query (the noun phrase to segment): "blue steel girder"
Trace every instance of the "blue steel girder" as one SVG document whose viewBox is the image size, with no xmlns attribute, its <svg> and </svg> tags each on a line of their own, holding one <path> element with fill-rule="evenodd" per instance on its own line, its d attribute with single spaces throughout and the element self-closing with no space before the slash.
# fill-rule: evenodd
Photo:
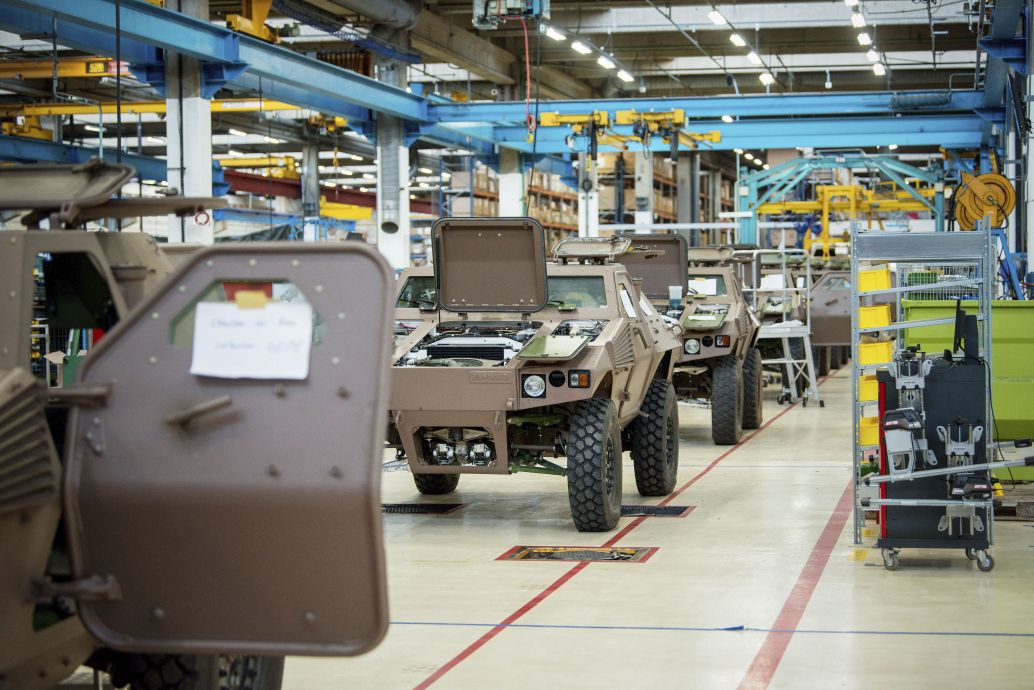
<svg viewBox="0 0 1034 690">
<path fill-rule="evenodd" d="M 296 105 L 318 108 L 328 113 L 354 117 L 354 105 L 410 120 L 427 121 L 427 102 L 423 98 L 348 70 L 336 67 L 283 47 L 276 46 L 193 17 L 154 6 L 144 0 L 121 0 L 120 20 L 124 46 L 129 42 L 153 46 L 208 62 L 236 65 L 247 64 L 247 73 L 280 84 L 306 86 L 295 90 L 302 100 L 294 99 Z M 14 23 L 19 17 L 7 18 L 9 8 L 42 15 L 48 25 L 52 16 L 57 18 L 59 38 L 63 43 L 65 33 L 73 34 L 69 40 L 79 41 L 79 48 L 106 55 L 113 55 L 114 42 L 111 33 L 115 18 L 115 0 L 0 0 L 0 21 L 18 32 L 27 30 Z M 76 28 L 90 29 L 94 38 L 101 32 L 108 32 L 108 40 L 89 45 L 90 36 Z M 340 111 L 326 108 L 327 103 L 342 105 Z"/>
<path fill-rule="evenodd" d="M 43 14 L 35 10 L 0 2 L 0 29 L 25 35 L 50 38 L 53 34 L 55 18 L 51 15 Z M 94 52 L 102 55 L 115 56 L 115 39 L 111 29 L 100 29 L 85 27 L 57 20 L 57 28 L 61 38 L 61 45 L 86 52 Z M 123 60 L 132 64 L 149 64 L 160 60 L 159 50 L 151 45 L 123 37 L 121 44 L 121 56 Z"/>
<path fill-rule="evenodd" d="M 1000 60 L 1013 70 L 1024 75 L 1028 74 L 1026 50 L 1026 39 L 1022 37 L 1012 37 L 1003 39 L 983 38 L 978 40 L 980 47 L 987 53 L 990 58 Z"/>
<path fill-rule="evenodd" d="M 551 101 L 543 104 L 542 112 L 566 114 L 584 114 L 600 111 L 636 110 L 644 112 L 663 112 L 678 109 L 684 110 L 688 119 L 717 119 L 726 114 L 738 117 L 768 117 L 781 116 L 909 113 L 965 112 L 984 105 L 982 92 L 973 91 L 920 91 L 898 93 L 892 92 L 726 96 Z M 433 104 L 427 109 L 433 121 L 458 122 L 524 123 L 525 105 L 523 101 L 488 102 Z M 690 129 L 698 129 L 698 123 L 691 122 Z"/>
<path fill-rule="evenodd" d="M 870 168 L 875 168 L 889 177 L 903 190 L 909 193 L 911 197 L 924 205 L 931 211 L 936 211 L 934 204 L 920 194 L 913 186 L 909 184 L 899 172 L 888 165 L 884 165 L 884 159 L 877 158 L 869 159 L 868 164 Z"/>
<path fill-rule="evenodd" d="M 480 156 L 496 154 L 496 147 L 492 140 L 492 130 L 491 126 L 481 125 L 461 128 L 440 124 L 428 124 L 405 122 L 404 142 L 408 146 L 418 140 L 447 147 L 457 147 L 469 150 Z"/>
<path fill-rule="evenodd" d="M 878 160 L 881 168 L 887 168 L 892 169 L 906 176 L 917 178 L 929 184 L 933 184 L 944 179 L 940 171 L 925 169 L 912 166 L 897 159 L 889 157 L 875 157 L 867 160 Z"/>
<path fill-rule="evenodd" d="M 971 113 L 952 115 L 934 115 L 819 118 L 742 120 L 734 123 L 707 121 L 692 123 L 692 129 L 698 131 L 718 130 L 722 136 L 719 143 L 702 143 L 701 149 L 730 150 L 736 148 L 751 150 L 805 146 L 820 148 L 841 148 L 847 146 L 936 145 L 948 148 L 971 148 L 981 146 L 983 119 Z M 536 149 L 545 153 L 562 153 L 584 150 L 587 143 L 586 137 L 576 138 L 578 147 L 573 149 L 566 143 L 571 131 L 568 127 L 538 127 Z M 528 140 L 525 126 L 496 126 L 494 138 L 498 144 L 528 152 L 533 146 Z M 670 147 L 658 137 L 652 137 L 650 150 L 667 151 Z M 632 135 L 631 126 L 614 126 L 608 130 L 617 134 Z M 638 150 L 643 146 L 636 142 L 629 144 L 628 150 Z M 610 146 L 600 145 L 600 151 L 621 150 Z"/>
<path fill-rule="evenodd" d="M 43 162 L 72 163 L 83 163 L 98 156 L 99 152 L 96 148 L 69 145 L 36 139 L 0 135 L 0 160 L 24 163 Z M 141 179 L 165 180 L 167 176 L 167 164 L 164 160 L 123 151 L 122 158 L 123 162 L 133 167 Z M 109 149 L 104 152 L 105 159 L 110 162 L 116 159 L 115 151 Z"/>
</svg>

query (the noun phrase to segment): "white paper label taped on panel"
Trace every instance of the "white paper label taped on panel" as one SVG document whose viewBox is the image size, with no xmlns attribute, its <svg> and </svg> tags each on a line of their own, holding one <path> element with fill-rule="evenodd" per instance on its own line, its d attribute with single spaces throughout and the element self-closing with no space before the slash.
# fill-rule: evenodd
<svg viewBox="0 0 1034 690">
<path fill-rule="evenodd" d="M 688 281 L 688 286 L 692 294 L 707 296 L 717 296 L 717 278 L 693 278 Z"/>
<path fill-rule="evenodd" d="M 308 376 L 313 323 L 313 310 L 307 303 L 268 303 L 263 308 L 242 309 L 236 303 L 202 302 L 196 306 L 191 373 L 197 375 L 231 379 L 279 379 L 302 380 Z"/>
</svg>

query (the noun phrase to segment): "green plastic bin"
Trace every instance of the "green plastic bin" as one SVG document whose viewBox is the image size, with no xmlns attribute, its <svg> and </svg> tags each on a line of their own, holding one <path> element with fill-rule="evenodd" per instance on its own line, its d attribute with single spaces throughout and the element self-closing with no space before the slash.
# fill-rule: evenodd
<svg viewBox="0 0 1034 690">
<path fill-rule="evenodd" d="M 993 301 L 992 306 L 992 399 L 997 421 L 997 436 L 999 440 L 1013 440 L 1023 438 L 1034 438 L 1034 301 Z M 952 346 L 954 328 L 951 324 L 908 329 L 902 334 L 905 344 L 919 344 L 926 353 L 939 353 Z M 950 300 L 912 301 L 902 301 L 905 312 L 904 320 L 944 318 L 954 316 L 955 302 Z M 1012 476 L 1017 479 L 1034 480 L 1034 468 L 1011 468 Z M 977 306 L 974 301 L 963 301 L 962 306 L 970 314 L 975 313 Z M 1008 470 L 1002 470 L 999 476 L 1008 477 Z"/>
</svg>

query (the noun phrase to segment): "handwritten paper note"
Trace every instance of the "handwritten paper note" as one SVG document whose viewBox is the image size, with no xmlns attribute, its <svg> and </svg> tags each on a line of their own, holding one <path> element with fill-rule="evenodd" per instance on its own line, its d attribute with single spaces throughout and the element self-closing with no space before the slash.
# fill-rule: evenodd
<svg viewBox="0 0 1034 690">
<path fill-rule="evenodd" d="M 196 375 L 230 379 L 278 379 L 301 380 L 308 376 L 313 323 L 312 307 L 305 303 L 270 303 L 260 309 L 242 309 L 236 303 L 202 302 L 196 306 L 191 373 Z"/>
<path fill-rule="evenodd" d="M 717 296 L 717 278 L 693 278 L 689 280 L 688 285 L 692 293 L 705 296 Z"/>
</svg>

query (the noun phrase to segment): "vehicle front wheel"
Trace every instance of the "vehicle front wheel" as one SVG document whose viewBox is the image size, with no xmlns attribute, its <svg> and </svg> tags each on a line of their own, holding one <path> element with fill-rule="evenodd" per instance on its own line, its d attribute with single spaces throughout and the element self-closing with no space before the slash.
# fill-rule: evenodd
<svg viewBox="0 0 1034 690">
<path fill-rule="evenodd" d="M 742 428 L 747 429 L 757 429 L 763 424 L 763 385 L 762 356 L 761 351 L 756 348 L 749 348 L 743 363 L 743 417 Z"/>
<path fill-rule="evenodd" d="M 727 355 L 717 359 L 712 370 L 712 437 L 715 444 L 722 445 L 732 445 L 738 443 L 742 437 L 743 423 L 743 371 L 739 360 L 734 355 Z"/>
<path fill-rule="evenodd" d="M 457 487 L 460 476 L 459 474 L 414 474 L 413 477 L 416 487 L 421 494 L 428 495 L 445 495 L 453 492 Z"/>
<path fill-rule="evenodd" d="M 128 657 L 126 665 L 118 666 L 112 671 L 112 681 L 118 687 L 128 684 L 130 690 L 279 690 L 282 685 L 284 657 L 232 656 L 204 656 L 149 654 L 135 654 Z"/>
<path fill-rule="evenodd" d="M 649 387 L 638 417 L 631 425 L 631 454 L 637 488 L 642 496 L 666 496 L 676 488 L 679 448 L 678 439 L 679 422 L 676 395 L 671 383 L 662 379 L 655 379 Z"/>
<path fill-rule="evenodd" d="M 608 531 L 616 527 L 621 511 L 622 479 L 621 437 L 614 405 L 609 399 L 590 399 L 578 402 L 570 423 L 567 447 L 567 473 L 569 500 L 574 524 L 579 531 L 592 532 Z"/>
</svg>

